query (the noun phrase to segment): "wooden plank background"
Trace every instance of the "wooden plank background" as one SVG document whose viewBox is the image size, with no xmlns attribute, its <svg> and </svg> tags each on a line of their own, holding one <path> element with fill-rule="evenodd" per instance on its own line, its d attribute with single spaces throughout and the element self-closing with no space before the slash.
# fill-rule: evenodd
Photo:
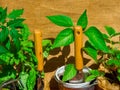
<svg viewBox="0 0 120 90">
<path fill-rule="evenodd" d="M 31 32 L 34 32 L 35 29 L 37 29 L 41 30 L 43 34 L 43 38 L 55 38 L 56 36 L 63 28 L 57 26 L 51 23 L 46 17 L 47 16 L 51 15 L 62 14 L 70 16 L 73 20 L 76 23 L 79 16 L 86 8 L 87 10 L 87 11 L 89 22 L 88 26 L 94 25 L 98 27 L 100 30 L 104 31 L 104 26 L 107 25 L 114 27 L 117 31 L 120 31 L 119 28 L 120 30 L 120 1 L 118 0 L 0 0 L 0 6 L 7 7 L 8 7 L 8 11 L 10 11 L 13 9 L 19 9 L 23 8 L 24 9 L 24 13 L 23 17 L 27 19 L 26 20 L 25 22 L 29 25 Z M 66 59 L 68 59 L 68 62 L 74 61 L 74 46 L 72 43 L 72 45 L 61 49 L 62 51 L 59 54 L 58 52 L 60 49 L 55 49 L 57 50 L 52 51 L 51 55 L 49 56 L 47 60 L 48 60 L 45 64 L 45 81 L 44 79 L 45 86 L 44 90 L 58 90 L 57 84 L 56 83 L 53 78 L 54 72 L 58 67 L 64 65 L 65 58 Z M 31 39 L 33 39 L 33 35 L 31 35 Z M 84 36 L 84 42 L 86 38 Z M 87 63 L 89 61 L 88 59 Z"/>
</svg>

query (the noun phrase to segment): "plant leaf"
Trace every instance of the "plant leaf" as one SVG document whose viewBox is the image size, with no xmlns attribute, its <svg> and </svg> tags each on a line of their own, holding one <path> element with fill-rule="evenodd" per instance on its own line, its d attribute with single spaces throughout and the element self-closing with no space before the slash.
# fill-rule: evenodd
<svg viewBox="0 0 120 90">
<path fill-rule="evenodd" d="M 74 65 L 75 64 L 69 64 L 67 65 L 66 65 L 64 74 L 62 80 L 62 81 L 66 81 L 72 79 L 77 73 L 77 71 Z"/>
<path fill-rule="evenodd" d="M 63 15 L 54 15 L 52 16 L 47 16 L 48 19 L 55 24 L 59 26 L 69 27 L 73 26 L 73 23 L 71 18 L 67 16 Z"/>
<path fill-rule="evenodd" d="M 27 86 L 28 90 L 33 90 L 36 82 L 36 71 L 32 68 L 29 73 L 29 76 L 27 82 Z"/>
<path fill-rule="evenodd" d="M 6 27 L 2 26 L 1 28 L 2 30 L 0 32 L 0 42 L 4 42 L 8 36 L 9 31 L 8 30 Z"/>
<path fill-rule="evenodd" d="M 15 46 L 18 51 L 20 48 L 20 40 L 19 39 L 20 35 L 16 29 L 12 29 L 11 31 L 10 29 L 10 34 L 13 40 Z"/>
<path fill-rule="evenodd" d="M 13 10 L 13 11 L 9 13 L 8 18 L 10 18 L 14 19 L 21 16 L 23 14 L 24 10 L 22 9 L 16 9 L 18 10 Z"/>
<path fill-rule="evenodd" d="M 49 46 L 53 45 L 52 44 L 51 40 L 45 39 L 47 40 L 42 40 L 42 46 L 44 47 Z"/>
<path fill-rule="evenodd" d="M 120 61 L 119 60 L 109 59 L 106 63 L 107 65 L 116 66 L 120 67 Z"/>
<path fill-rule="evenodd" d="M 87 27 L 88 21 L 87 14 L 86 13 L 86 9 L 79 18 L 77 22 L 77 26 L 78 25 L 82 26 L 83 30 Z"/>
<path fill-rule="evenodd" d="M 20 80 L 21 84 L 22 82 L 22 86 L 20 85 L 19 84 L 19 89 L 22 90 L 29 90 L 27 89 L 27 85 L 28 75 L 29 77 L 28 73 L 22 72 L 21 72 L 19 76 Z"/>
<path fill-rule="evenodd" d="M 11 79 L 15 79 L 16 77 L 15 72 L 16 72 L 13 68 L 13 67 L 9 65 L 2 66 L 3 68 L 2 67 L 2 72 L 0 72 L 0 84 L 3 82 L 5 82 Z"/>
<path fill-rule="evenodd" d="M 97 50 L 94 48 L 93 47 L 88 41 L 85 43 L 85 47 L 82 49 L 85 50 L 86 53 L 90 56 L 97 62 Z"/>
<path fill-rule="evenodd" d="M 7 8 L 4 9 L 0 7 L 1 8 L 0 11 L 0 22 L 4 23 L 7 15 Z"/>
<path fill-rule="evenodd" d="M 30 33 L 31 35 L 29 28 L 27 24 L 23 24 L 23 28 L 21 29 L 21 33 L 23 40 L 28 40 Z"/>
<path fill-rule="evenodd" d="M 67 28 L 63 30 L 57 35 L 57 36 L 52 46 L 52 48 L 58 48 L 56 47 L 66 46 L 70 44 L 74 41 L 74 33 L 72 29 L 71 28 Z"/>
<path fill-rule="evenodd" d="M 20 26 L 20 28 L 22 23 L 25 19 L 20 18 L 18 19 L 10 20 L 7 24 L 8 27 L 9 25 L 12 29 L 14 27 L 15 28 Z"/>
<path fill-rule="evenodd" d="M 9 50 L 11 46 L 10 45 L 10 40 L 8 40 L 5 46 L 7 46 L 5 47 Z"/>
<path fill-rule="evenodd" d="M 114 35 L 116 33 L 114 29 L 113 28 L 109 26 L 105 26 L 105 29 L 110 36 Z"/>
<path fill-rule="evenodd" d="M 51 49 L 52 44 L 51 40 L 45 39 L 46 40 L 42 40 L 43 53 L 44 58 L 47 58 Z"/>
<path fill-rule="evenodd" d="M 0 54 L 2 54 L 8 52 L 8 50 L 2 46 L 0 44 Z"/>
<path fill-rule="evenodd" d="M 88 82 L 89 82 L 95 79 L 96 78 L 98 77 L 94 75 L 91 75 L 87 77 L 85 81 Z"/>
<path fill-rule="evenodd" d="M 94 48 L 98 50 L 102 50 L 104 52 L 108 52 L 109 51 L 107 46 L 106 45 L 105 41 L 102 34 L 96 27 L 93 26 L 89 28 L 84 32 L 87 37 L 88 37 L 91 44 Z"/>
</svg>

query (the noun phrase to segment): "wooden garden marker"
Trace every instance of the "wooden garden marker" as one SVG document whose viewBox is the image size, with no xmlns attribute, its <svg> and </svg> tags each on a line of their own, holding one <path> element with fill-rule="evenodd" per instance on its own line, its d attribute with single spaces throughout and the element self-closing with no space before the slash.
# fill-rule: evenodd
<svg viewBox="0 0 120 90">
<path fill-rule="evenodd" d="M 76 69 L 78 70 L 82 70 L 83 68 L 83 60 L 81 51 L 83 42 L 82 40 L 83 34 L 82 27 L 78 26 L 77 25 L 74 29 L 75 39 L 75 47 L 74 45 L 75 49 L 75 61 Z"/>
<path fill-rule="evenodd" d="M 42 72 L 40 71 L 43 71 L 43 57 L 42 52 L 43 54 L 42 49 L 42 34 L 39 30 L 35 30 L 34 36 L 35 40 L 35 53 L 38 60 L 38 69 L 37 67 L 38 71 Z"/>
</svg>

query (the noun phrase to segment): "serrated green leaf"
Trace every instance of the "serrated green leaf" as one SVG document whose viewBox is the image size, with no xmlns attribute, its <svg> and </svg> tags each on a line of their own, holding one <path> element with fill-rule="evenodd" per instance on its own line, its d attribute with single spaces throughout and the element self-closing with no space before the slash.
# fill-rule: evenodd
<svg viewBox="0 0 120 90">
<path fill-rule="evenodd" d="M 21 28 L 22 22 L 26 19 L 19 18 L 17 19 L 11 20 L 7 23 L 7 27 L 8 26 L 12 28 L 15 28 L 20 26 Z"/>
<path fill-rule="evenodd" d="M 0 54 L 4 54 L 4 53 L 8 52 L 8 50 L 2 46 L 0 44 Z"/>
<path fill-rule="evenodd" d="M 105 26 L 105 29 L 110 36 L 114 35 L 116 33 L 114 29 L 113 28 L 109 26 Z"/>
<path fill-rule="evenodd" d="M 16 9 L 18 10 L 14 10 L 8 14 L 8 18 L 10 18 L 14 19 L 21 16 L 23 14 L 24 10 L 22 9 Z"/>
<path fill-rule="evenodd" d="M 0 84 L 3 82 L 5 82 L 11 79 L 15 79 L 16 78 L 15 71 L 13 68 L 13 66 L 7 65 L 1 67 L 4 67 L 2 68 L 2 72 L 0 74 Z"/>
<path fill-rule="evenodd" d="M 30 33 L 31 35 L 29 28 L 27 24 L 23 24 L 23 28 L 21 29 L 21 33 L 23 40 L 28 40 Z"/>
<path fill-rule="evenodd" d="M 14 38 L 13 41 L 16 48 L 18 51 L 20 48 L 20 40 L 18 38 Z"/>
<path fill-rule="evenodd" d="M 71 18 L 67 16 L 63 15 L 54 15 L 52 16 L 47 16 L 48 19 L 55 24 L 59 26 L 69 27 L 73 26 L 73 22 Z"/>
<path fill-rule="evenodd" d="M 23 41 L 21 41 L 21 45 L 24 47 L 33 47 L 33 43 L 31 41 L 25 40 Z"/>
<path fill-rule="evenodd" d="M 63 75 L 62 81 L 66 81 L 72 79 L 77 73 L 77 71 L 74 65 L 75 64 L 69 64 L 65 66 L 65 71 Z"/>
<path fill-rule="evenodd" d="M 92 46 L 89 42 L 86 42 L 85 45 L 86 46 L 82 49 L 85 50 L 86 53 L 90 56 L 97 62 L 97 50 L 94 48 Z"/>
<path fill-rule="evenodd" d="M 87 15 L 86 12 L 88 11 L 85 10 L 79 18 L 77 22 L 78 27 L 79 26 L 82 26 L 83 30 L 87 27 L 88 21 Z"/>
<path fill-rule="evenodd" d="M 93 75 L 91 75 L 87 77 L 85 81 L 88 82 L 89 82 L 95 79 L 97 76 Z"/>
<path fill-rule="evenodd" d="M 12 53 L 6 52 L 2 54 L 0 54 L 0 65 L 5 65 L 3 64 L 7 65 L 11 62 L 8 62 L 12 59 L 13 55 Z"/>
<path fill-rule="evenodd" d="M 92 26 L 93 27 L 90 27 L 84 32 L 85 34 L 88 38 L 93 47 L 98 50 L 102 50 L 104 52 L 108 52 L 109 51 L 107 46 L 106 45 L 105 41 L 102 34 L 96 27 Z"/>
<path fill-rule="evenodd" d="M 91 74 L 96 76 L 100 76 L 100 72 L 97 70 L 90 70 L 90 72 Z"/>
<path fill-rule="evenodd" d="M 120 61 L 119 60 L 109 59 L 106 63 L 107 65 L 116 66 L 120 67 Z"/>
<path fill-rule="evenodd" d="M 10 29 L 10 36 L 13 38 L 11 39 L 18 38 L 20 37 L 20 35 L 16 29 L 12 29 L 11 31 Z"/>
<path fill-rule="evenodd" d="M 52 45 L 52 44 L 51 40 L 45 39 L 46 40 L 42 40 L 42 46 L 44 47 Z"/>
<path fill-rule="evenodd" d="M 22 85 L 23 86 L 19 85 L 19 89 L 24 90 L 29 90 L 27 89 L 27 85 L 28 75 L 29 77 L 28 73 L 24 72 L 21 72 L 19 76 L 20 81 Z"/>
<path fill-rule="evenodd" d="M 42 40 L 43 53 L 44 58 L 47 58 L 49 56 L 49 52 L 51 49 L 52 44 L 51 40 L 45 39 L 46 40 Z"/>
<path fill-rule="evenodd" d="M 5 46 L 7 46 L 5 47 L 9 50 L 11 45 L 10 44 L 10 40 L 8 40 Z"/>
<path fill-rule="evenodd" d="M 3 82 L 7 81 L 11 79 L 14 79 L 15 75 L 12 73 L 7 75 L 2 75 L 4 76 L 0 78 L 0 84 Z M 1 75 L 0 74 L 0 76 L 1 76 Z"/>
<path fill-rule="evenodd" d="M 4 8 L 1 8 L 0 13 L 0 22 L 4 23 L 7 15 L 7 8 L 3 9 Z"/>
<path fill-rule="evenodd" d="M 8 30 L 6 27 L 2 26 L 1 28 L 2 30 L 0 32 L 0 42 L 1 42 L 5 41 L 8 36 L 9 31 Z"/>
<path fill-rule="evenodd" d="M 71 28 L 67 28 L 63 30 L 57 35 L 57 36 L 54 41 L 53 46 L 52 44 L 52 48 L 58 48 L 56 47 L 66 46 L 70 44 L 74 41 L 74 33 L 72 29 Z"/>
<path fill-rule="evenodd" d="M 11 31 L 10 29 L 10 34 L 13 40 L 13 42 L 17 50 L 21 49 L 20 48 L 20 40 L 19 39 L 20 35 L 16 29 L 12 29 Z"/>
<path fill-rule="evenodd" d="M 28 90 L 33 90 L 35 86 L 36 82 L 36 71 L 32 68 L 29 73 L 29 76 L 27 82 L 27 86 Z"/>
<path fill-rule="evenodd" d="M 49 56 L 49 52 L 48 51 L 44 51 L 43 54 L 44 58 L 47 58 Z"/>
<path fill-rule="evenodd" d="M 90 72 L 90 74 L 86 79 L 85 81 L 90 81 L 95 79 L 100 76 L 104 76 L 105 73 L 103 72 L 99 72 L 101 71 L 94 69 L 96 70 L 92 70 L 88 71 Z"/>
</svg>

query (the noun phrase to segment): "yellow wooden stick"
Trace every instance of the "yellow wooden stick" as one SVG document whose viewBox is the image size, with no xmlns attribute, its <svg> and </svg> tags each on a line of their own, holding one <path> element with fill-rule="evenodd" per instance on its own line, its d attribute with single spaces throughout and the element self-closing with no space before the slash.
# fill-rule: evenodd
<svg viewBox="0 0 120 90">
<path fill-rule="evenodd" d="M 83 68 L 83 60 L 81 51 L 83 42 L 82 40 L 83 34 L 82 27 L 78 26 L 75 26 L 74 30 L 75 38 L 75 47 L 74 45 L 75 51 L 75 61 L 76 69 L 78 70 L 82 70 Z"/>
<path fill-rule="evenodd" d="M 43 57 L 42 44 L 42 34 L 39 30 L 35 30 L 34 34 L 35 44 L 35 53 L 38 60 L 38 69 L 37 67 L 38 71 L 43 71 Z"/>
</svg>

